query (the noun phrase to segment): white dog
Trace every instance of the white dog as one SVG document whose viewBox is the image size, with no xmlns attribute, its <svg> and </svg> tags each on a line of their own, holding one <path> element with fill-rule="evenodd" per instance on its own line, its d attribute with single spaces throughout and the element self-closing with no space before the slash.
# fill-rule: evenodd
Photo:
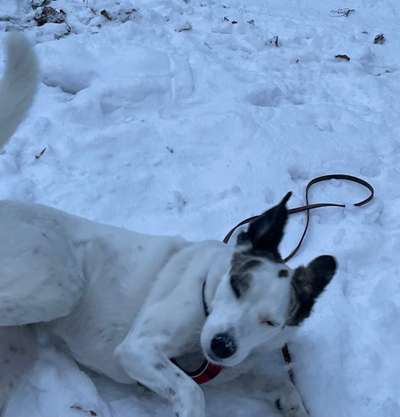
<svg viewBox="0 0 400 417">
<path fill-rule="evenodd" d="M 44 327 L 49 334 L 62 341 L 77 362 L 122 383 L 139 382 L 171 402 L 176 415 L 180 417 L 205 417 L 203 390 L 170 358 L 179 358 L 199 351 L 213 364 L 240 369 L 251 366 L 253 357 L 260 347 L 273 353 L 279 351 L 295 328 L 308 317 L 317 298 L 334 275 L 336 263 L 332 256 L 320 256 L 307 266 L 291 270 L 282 262 L 278 249 L 286 223 L 288 194 L 282 201 L 252 222 L 246 231 L 239 234 L 236 245 L 231 246 L 215 241 L 192 243 L 178 237 L 151 236 L 92 222 L 45 206 L 6 201 L 0 202 L 0 229 L 4 240 L 0 248 L 0 326 L 23 326 L 29 324 Z M 30 45 L 21 35 L 13 34 L 7 40 L 7 63 L 0 89 L 0 146 L 4 146 L 15 131 L 32 103 L 38 82 L 38 68 L 35 55 Z M 307 414 L 289 377 L 285 375 L 273 397 L 284 416 L 303 417 Z M 220 376 L 230 376 L 227 368 Z"/>
</svg>

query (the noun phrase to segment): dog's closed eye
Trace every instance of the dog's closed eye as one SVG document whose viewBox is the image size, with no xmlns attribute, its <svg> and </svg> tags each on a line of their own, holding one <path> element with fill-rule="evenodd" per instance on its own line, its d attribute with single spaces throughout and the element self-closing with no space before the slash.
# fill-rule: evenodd
<svg viewBox="0 0 400 417">
<path fill-rule="evenodd" d="M 259 322 L 262 324 L 263 324 L 274 327 L 278 326 L 279 324 L 275 322 L 274 321 L 267 318 L 260 318 Z"/>
</svg>

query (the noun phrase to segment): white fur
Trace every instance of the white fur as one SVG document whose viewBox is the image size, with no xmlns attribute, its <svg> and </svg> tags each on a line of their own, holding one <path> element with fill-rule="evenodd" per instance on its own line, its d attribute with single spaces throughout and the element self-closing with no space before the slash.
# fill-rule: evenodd
<svg viewBox="0 0 400 417">
<path fill-rule="evenodd" d="M 205 417 L 204 400 L 201 388 L 168 359 L 201 351 L 200 334 L 203 352 L 208 355 L 210 342 L 215 334 L 229 328 L 234 330 L 238 343 L 238 351 L 232 359 L 219 361 L 224 365 L 238 365 L 235 369 L 223 371 L 222 380 L 253 366 L 253 357 L 264 344 L 275 356 L 285 341 L 287 334 L 283 327 L 288 307 L 290 292 L 289 278 L 277 279 L 278 267 L 274 262 L 264 262 L 254 273 L 252 287 L 245 302 L 236 300 L 229 284 L 228 273 L 235 248 L 215 241 L 192 243 L 178 237 L 151 236 L 88 221 L 45 206 L 2 201 L 0 205 L 0 228 L 8 243 L 0 246 L 0 326 L 20 326 L 33 323 L 64 345 L 76 361 L 123 383 L 140 382 L 171 402 L 176 414 L 182 417 Z M 35 56 L 27 41 L 20 35 L 11 35 L 7 43 L 8 62 L 0 90 L 0 141 L 3 146 L 14 132 L 29 108 L 37 87 L 38 71 Z M 303 417 L 307 415 L 282 365 L 280 387 L 272 400 L 279 398 L 285 416 Z M 212 313 L 206 322 L 200 292 L 206 280 L 206 298 Z M 264 315 L 281 324 L 273 329 L 259 322 Z"/>
</svg>

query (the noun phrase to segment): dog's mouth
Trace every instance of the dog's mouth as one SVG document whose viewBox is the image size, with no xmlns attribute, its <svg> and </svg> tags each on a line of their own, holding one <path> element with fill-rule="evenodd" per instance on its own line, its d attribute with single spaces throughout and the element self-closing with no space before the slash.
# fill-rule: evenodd
<svg viewBox="0 0 400 417">
<path fill-rule="evenodd" d="M 219 358 L 214 355 L 211 351 L 206 351 L 208 352 L 204 352 L 204 357 L 211 363 L 215 365 L 221 366 L 225 368 L 226 367 L 232 367 L 238 365 L 241 361 L 238 357 L 237 355 L 232 356 L 228 358 L 224 359 Z"/>
</svg>

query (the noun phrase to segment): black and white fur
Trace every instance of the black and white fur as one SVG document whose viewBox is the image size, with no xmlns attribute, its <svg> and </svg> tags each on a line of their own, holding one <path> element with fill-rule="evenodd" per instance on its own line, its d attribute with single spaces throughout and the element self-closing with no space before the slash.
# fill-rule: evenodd
<svg viewBox="0 0 400 417">
<path fill-rule="evenodd" d="M 292 270 L 282 262 L 278 248 L 287 218 L 287 197 L 252 223 L 245 232 L 240 233 L 236 246 L 226 245 L 217 241 L 189 242 L 179 237 L 152 236 L 92 222 L 45 206 L 9 201 L 0 202 L 0 230 L 7 243 L 0 246 L 0 326 L 24 326 L 30 324 L 62 341 L 77 362 L 122 383 L 139 382 L 171 402 L 177 417 L 205 417 L 205 410 L 202 389 L 170 360 L 201 350 L 209 360 L 227 367 L 221 379 L 229 379 L 230 367 L 239 370 L 251 368 L 253 357 L 260 351 L 278 352 L 295 328 L 310 315 L 314 303 L 334 274 L 337 265 L 331 256 L 318 257 L 307 266 Z M 4 146 L 22 121 L 33 100 L 38 82 L 38 67 L 33 49 L 21 35 L 13 34 L 7 40 L 7 65 L 0 89 L 0 146 Z M 284 416 L 303 417 L 307 416 L 297 392 L 285 375 L 270 398 L 278 403 Z M 210 310 L 209 318 L 205 319 L 201 295 L 204 281 L 206 302 Z"/>
</svg>

